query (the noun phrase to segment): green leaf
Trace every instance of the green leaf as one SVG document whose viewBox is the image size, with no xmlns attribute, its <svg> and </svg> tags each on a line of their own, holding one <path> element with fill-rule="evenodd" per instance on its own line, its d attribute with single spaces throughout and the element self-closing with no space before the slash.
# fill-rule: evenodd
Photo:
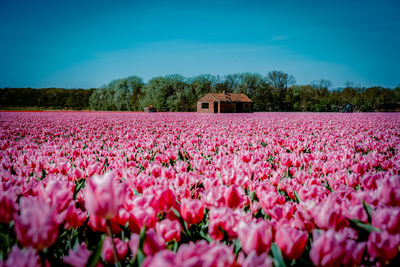
<svg viewBox="0 0 400 267">
<path fill-rule="evenodd" d="M 180 211 L 178 211 L 174 208 L 172 208 L 172 210 L 177 217 L 180 218 L 181 216 L 179 212 Z"/>
<path fill-rule="evenodd" d="M 203 231 L 200 231 L 200 236 L 209 243 L 211 243 L 213 241 L 211 237 L 210 237 L 208 233 L 204 233 Z"/>
<path fill-rule="evenodd" d="M 371 206 L 369 206 L 363 199 L 363 206 L 367 214 L 368 218 L 368 222 L 371 223 L 372 217 L 372 210 Z"/>
<path fill-rule="evenodd" d="M 272 243 L 271 250 L 274 259 L 274 263 L 275 267 L 286 267 L 285 262 L 284 262 L 280 248 L 274 243 Z"/>
<path fill-rule="evenodd" d="M 85 186 L 86 180 L 84 179 L 78 179 L 80 180 L 75 180 L 75 185 L 73 199 L 76 200 L 77 195 L 81 189 L 83 189 Z"/>
<path fill-rule="evenodd" d="M 235 239 L 234 244 L 234 252 L 237 257 L 238 254 L 241 250 L 241 245 L 239 239 Z"/>
<path fill-rule="evenodd" d="M 181 151 L 182 150 L 178 150 L 178 160 L 179 160 L 183 161 L 184 159 L 184 157 Z"/>
<path fill-rule="evenodd" d="M 91 267 L 92 267 L 96 266 L 100 258 L 102 250 L 102 248 L 104 241 L 104 237 L 106 236 L 102 235 L 101 239 L 96 249 L 91 255 L 88 260 L 88 262 L 86 266 Z"/>
<path fill-rule="evenodd" d="M 253 191 L 250 196 L 251 201 L 258 201 L 258 198 L 256 194 L 256 191 Z"/>
<path fill-rule="evenodd" d="M 370 224 L 366 224 L 361 221 L 354 219 L 349 219 L 350 225 L 354 228 L 358 228 L 364 230 L 368 232 L 381 232 L 381 230 L 380 229 L 375 227 Z"/>
<path fill-rule="evenodd" d="M 136 195 L 143 195 L 141 194 L 137 191 L 137 190 L 133 188 L 132 190 L 135 196 Z"/>
<path fill-rule="evenodd" d="M 178 252 L 177 251 L 179 247 L 179 245 L 177 241 L 175 240 L 174 239 L 174 243 L 173 250 L 174 252 Z"/>
<path fill-rule="evenodd" d="M 143 226 L 140 232 L 139 248 L 139 250 L 143 250 L 143 245 L 144 245 L 146 230 L 146 226 Z"/>
<path fill-rule="evenodd" d="M 2 233 L 0 233 L 0 243 L 3 244 L 7 244 L 8 242 L 8 236 Z"/>
<path fill-rule="evenodd" d="M 136 266 L 141 266 L 145 258 L 145 256 L 143 252 L 141 251 L 143 250 L 138 250 L 136 257 L 138 265 Z"/>
<path fill-rule="evenodd" d="M 300 203 L 300 199 L 296 190 L 294 190 L 295 200 L 297 203 Z"/>
<path fill-rule="evenodd" d="M 267 146 L 267 142 L 261 141 L 261 145 L 264 147 L 266 147 Z"/>
<path fill-rule="evenodd" d="M 327 180 L 325 180 L 325 186 L 330 192 L 334 192 L 333 188 L 331 187 Z"/>
</svg>

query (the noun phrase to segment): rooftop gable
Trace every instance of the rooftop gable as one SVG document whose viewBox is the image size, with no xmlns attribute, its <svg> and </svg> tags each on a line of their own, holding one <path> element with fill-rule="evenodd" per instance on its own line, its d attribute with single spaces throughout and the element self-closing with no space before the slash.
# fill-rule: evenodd
<svg viewBox="0 0 400 267">
<path fill-rule="evenodd" d="M 240 93 L 207 93 L 206 95 L 202 97 L 199 101 L 212 101 L 231 102 L 253 102 L 247 95 Z"/>
</svg>

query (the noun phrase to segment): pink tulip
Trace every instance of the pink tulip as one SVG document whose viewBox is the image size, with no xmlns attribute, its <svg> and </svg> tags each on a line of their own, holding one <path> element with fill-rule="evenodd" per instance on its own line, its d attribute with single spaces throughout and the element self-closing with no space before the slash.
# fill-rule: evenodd
<svg viewBox="0 0 400 267">
<path fill-rule="evenodd" d="M 332 199 L 327 199 L 320 203 L 312 209 L 313 218 L 315 223 L 319 228 L 326 229 L 333 229 L 337 230 L 342 228 L 346 226 L 347 222 L 343 214 L 342 210 L 340 206 L 336 201 L 337 200 L 330 198 Z"/>
<path fill-rule="evenodd" d="M 197 224 L 202 221 L 204 214 L 204 207 L 203 203 L 199 200 L 193 199 L 183 199 L 181 202 L 180 213 L 185 222 L 190 225 L 195 224 Z"/>
<path fill-rule="evenodd" d="M 65 221 L 64 227 L 65 229 L 78 228 L 83 225 L 88 215 L 86 211 L 84 213 L 80 208 L 76 208 L 76 202 L 72 200 L 69 205 L 64 211 L 65 217 L 64 221 Z"/>
<path fill-rule="evenodd" d="M 229 186 L 225 191 L 224 196 L 226 205 L 230 208 L 235 208 L 239 207 L 242 202 L 243 202 L 244 198 L 237 187 L 235 186 Z"/>
<path fill-rule="evenodd" d="M 346 242 L 344 250 L 344 257 L 341 263 L 345 266 L 358 266 L 361 264 L 364 251 L 366 247 L 366 242 L 361 242 L 357 243 L 355 240 L 351 239 L 347 239 Z"/>
<path fill-rule="evenodd" d="M 331 229 L 326 232 L 318 236 L 313 231 L 313 241 L 312 246 L 310 252 L 310 258 L 315 266 L 340 266 L 344 256 L 343 253 L 343 241 L 340 236 L 337 235 L 334 230 Z"/>
<path fill-rule="evenodd" d="M 273 262 L 272 258 L 269 257 L 267 253 L 262 253 L 264 254 L 258 255 L 255 251 L 251 251 L 247 256 L 245 259 L 242 253 L 241 255 L 242 257 L 239 256 L 238 263 L 240 266 L 247 267 L 271 267 L 273 266 Z"/>
<path fill-rule="evenodd" d="M 175 263 L 175 255 L 172 251 L 168 250 L 162 250 L 155 255 L 153 256 L 147 256 L 144 261 L 141 267 L 171 267 L 180 266 Z"/>
<path fill-rule="evenodd" d="M 386 230 L 380 233 L 376 232 L 371 232 L 368 239 L 368 252 L 371 257 L 378 258 L 384 262 L 388 262 L 396 256 L 398 252 L 398 248 L 400 243 L 399 236 L 389 234 Z"/>
<path fill-rule="evenodd" d="M 102 176 L 95 175 L 92 179 L 87 179 L 87 184 L 85 190 L 85 204 L 86 208 L 90 214 L 101 217 L 105 219 L 110 219 L 116 216 L 119 210 L 124 202 L 124 196 L 125 196 L 123 187 L 114 182 L 114 174 L 110 172 Z"/>
<path fill-rule="evenodd" d="M 306 232 L 301 231 L 294 228 L 284 227 L 280 227 L 277 231 L 275 237 L 275 241 L 277 245 L 281 250 L 284 257 L 288 259 L 296 259 L 300 257 L 304 250 L 307 242 L 308 237 Z"/>
<path fill-rule="evenodd" d="M 167 188 L 163 189 L 161 189 L 157 191 L 158 204 L 160 211 L 166 211 L 170 209 L 171 207 L 175 207 L 176 205 L 176 198 L 174 193 L 171 189 Z"/>
<path fill-rule="evenodd" d="M 224 207 L 222 208 L 212 208 L 209 213 L 209 224 L 208 231 L 210 236 L 215 240 L 221 240 L 224 238 L 224 234 L 222 231 L 222 229 L 229 238 L 234 238 L 238 235 L 235 230 L 239 222 L 233 213 L 231 209 Z"/>
<path fill-rule="evenodd" d="M 39 191 L 42 196 L 42 200 L 43 199 L 50 202 L 52 206 L 56 207 L 58 212 L 61 212 L 66 209 L 69 204 L 72 200 L 73 196 L 73 188 L 72 183 L 68 182 L 63 182 L 56 180 L 50 180 L 43 191 Z"/>
<path fill-rule="evenodd" d="M 165 249 L 165 243 L 162 237 L 159 236 L 154 230 L 155 229 L 151 229 L 146 232 L 144 244 L 143 249 L 144 254 L 147 255 L 153 255 L 162 250 Z"/>
<path fill-rule="evenodd" d="M 70 266 L 79 267 L 85 267 L 91 254 L 91 251 L 87 249 L 86 243 L 82 243 L 81 245 L 77 246 L 78 247 L 74 250 L 70 249 L 68 254 L 65 258 L 64 256 L 63 262 L 70 265 Z"/>
<path fill-rule="evenodd" d="M 232 248 L 220 243 L 213 242 L 208 244 L 204 239 L 195 243 L 183 244 L 179 247 L 174 260 L 175 266 L 226 266 L 228 267 L 233 266 L 235 260 L 235 256 L 233 253 Z"/>
<path fill-rule="evenodd" d="M 261 190 L 259 190 L 258 192 L 257 190 L 257 195 L 260 201 L 261 206 L 264 212 L 268 212 L 268 210 L 272 208 L 277 204 L 284 204 L 285 202 L 285 197 L 276 192 L 270 191 L 265 192 L 261 192 Z"/>
<path fill-rule="evenodd" d="M 256 251 L 259 256 L 263 253 L 268 253 L 273 239 L 271 227 L 266 221 L 258 221 L 260 222 L 247 224 L 245 223 L 240 223 L 238 229 L 238 235 L 243 251 L 248 254 L 252 251 Z"/>
<path fill-rule="evenodd" d="M 14 245 L 11 250 L 6 261 L 2 263 L 0 261 L 0 265 L 6 267 L 38 267 L 42 266 L 39 255 L 37 253 L 32 247 L 24 248 L 26 249 L 21 249 L 16 245 Z"/>
<path fill-rule="evenodd" d="M 15 190 L 11 189 L 2 191 L 4 190 L 1 189 L 0 194 L 0 214 L 1 214 L 0 218 L 0 222 L 3 223 L 10 223 L 12 220 L 14 215 L 17 211 L 18 209 L 17 200 L 17 196 Z"/>
<path fill-rule="evenodd" d="M 56 240 L 59 232 L 59 226 L 56 209 L 37 197 L 24 197 L 20 199 L 20 214 L 15 217 L 15 231 L 19 242 L 24 246 L 31 246 L 39 250 L 50 247 Z"/>
<path fill-rule="evenodd" d="M 378 193 L 382 203 L 393 206 L 400 206 L 400 193 L 398 189 L 400 186 L 400 175 L 395 175 L 397 176 L 392 176 L 383 180 L 378 187 Z"/>
<path fill-rule="evenodd" d="M 394 234 L 399 234 L 400 232 L 400 207 L 381 207 L 383 208 L 379 208 L 373 212 L 372 219 L 372 225 L 380 229 L 384 229 L 388 231 L 389 233 Z"/>
<path fill-rule="evenodd" d="M 105 262 L 113 264 L 116 262 L 115 260 L 113 244 L 112 243 L 111 237 L 107 236 L 104 241 L 102 249 L 102 256 Z M 125 258 L 126 255 L 128 250 L 128 242 L 123 241 L 118 238 L 113 238 L 117 255 L 116 254 L 118 261 L 119 261 Z"/>
<path fill-rule="evenodd" d="M 175 240 L 179 243 L 181 236 L 182 227 L 178 220 L 174 220 L 172 221 L 168 219 L 164 219 L 156 224 L 156 229 L 157 233 L 163 237 L 166 242 L 173 241 L 171 240 Z"/>
<path fill-rule="evenodd" d="M 131 235 L 128 245 L 131 252 L 132 258 L 133 260 L 136 256 L 139 248 L 140 237 L 139 235 L 134 233 L 134 234 Z"/>
</svg>

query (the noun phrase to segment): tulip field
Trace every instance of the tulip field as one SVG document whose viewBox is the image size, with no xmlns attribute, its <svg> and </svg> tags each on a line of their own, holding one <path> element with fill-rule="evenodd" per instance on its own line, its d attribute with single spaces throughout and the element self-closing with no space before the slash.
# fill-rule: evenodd
<svg viewBox="0 0 400 267">
<path fill-rule="evenodd" d="M 0 266 L 157 266 L 162 267 L 229 266 L 400 266 L 400 114 L 390 113 L 357 114 L 309 113 L 200 114 L 190 113 L 58 112 L 1 112 L 0 117 Z"/>
</svg>

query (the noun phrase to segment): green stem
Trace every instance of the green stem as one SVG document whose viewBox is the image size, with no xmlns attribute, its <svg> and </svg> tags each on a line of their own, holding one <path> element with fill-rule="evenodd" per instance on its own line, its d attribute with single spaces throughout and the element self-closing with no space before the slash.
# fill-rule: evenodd
<svg viewBox="0 0 400 267">
<path fill-rule="evenodd" d="M 113 250 L 114 259 L 115 263 L 115 266 L 120 267 L 121 267 L 120 263 L 119 262 L 118 256 L 116 248 L 112 235 L 111 225 L 108 219 L 107 221 L 107 233 L 110 237 L 112 242 Z"/>
</svg>

